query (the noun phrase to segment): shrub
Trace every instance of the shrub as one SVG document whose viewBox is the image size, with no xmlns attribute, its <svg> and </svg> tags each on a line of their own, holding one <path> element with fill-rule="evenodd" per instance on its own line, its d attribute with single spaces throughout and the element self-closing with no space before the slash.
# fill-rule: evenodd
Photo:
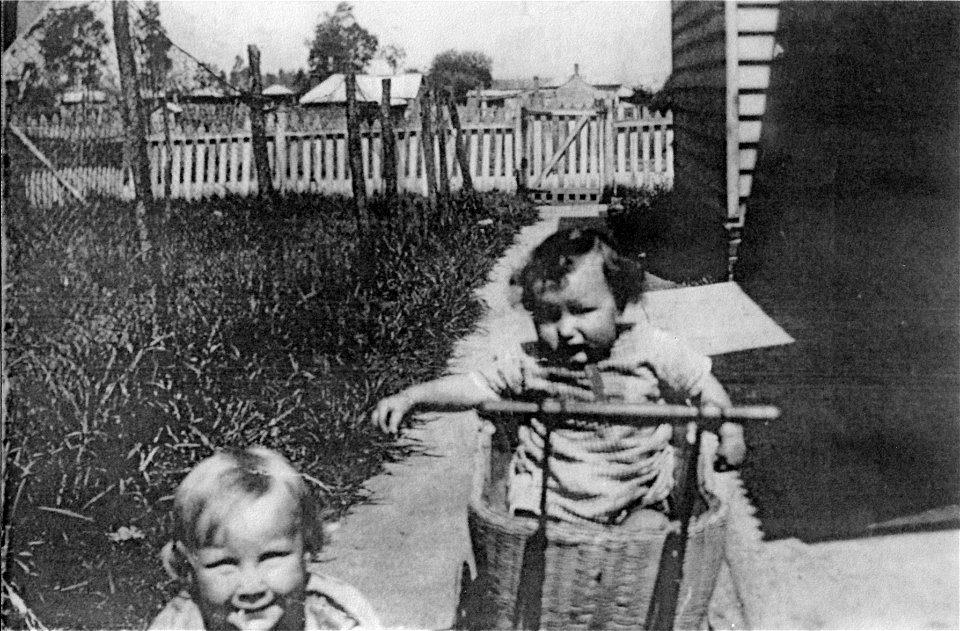
<svg viewBox="0 0 960 631">
<path fill-rule="evenodd" d="M 711 215 L 695 200 L 682 201 L 667 188 L 643 189 L 619 187 L 617 192 L 622 201 L 622 210 L 610 210 L 608 224 L 615 239 L 626 254 L 636 257 L 645 255 L 646 267 L 651 273 L 669 280 L 684 283 L 697 283 L 721 280 L 726 276 L 727 248 L 727 236 L 721 219 Z"/>
<path fill-rule="evenodd" d="M 140 626 L 162 600 L 166 583 L 154 554 L 163 541 L 172 491 L 189 467 L 216 447 L 262 444 L 281 450 L 314 481 L 318 494 L 334 516 L 363 498 L 362 483 L 401 452 L 365 421 L 375 400 L 404 385 L 440 373 L 454 341 L 472 328 L 482 308 L 472 295 L 520 226 L 533 220 L 534 209 L 505 196 L 455 197 L 446 213 L 430 212 L 420 198 L 408 197 L 388 212 L 381 199 L 370 202 L 375 218 L 364 234 L 357 234 L 348 199 L 305 195 L 288 197 L 268 214 L 253 200 L 236 198 L 179 204 L 170 218 L 151 227 L 151 249 L 142 255 L 131 205 L 112 202 L 35 214 L 10 212 L 11 279 L 9 294 L 10 424 L 4 448 L 8 466 L 4 544 L 13 563 L 5 574 L 47 624 L 72 627 Z M 4 622 L 25 625 L 4 601 Z"/>
</svg>

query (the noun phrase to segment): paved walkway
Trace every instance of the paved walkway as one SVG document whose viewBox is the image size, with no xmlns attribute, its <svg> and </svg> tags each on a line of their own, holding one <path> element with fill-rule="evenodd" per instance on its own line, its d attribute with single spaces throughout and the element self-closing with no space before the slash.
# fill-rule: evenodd
<svg viewBox="0 0 960 631">
<path fill-rule="evenodd" d="M 761 526 L 735 472 L 726 475 L 730 516 L 725 564 L 711 608 L 713 628 L 814 629 L 856 628 L 901 629 L 960 628 L 958 608 L 960 535 L 954 530 L 807 545 L 795 540 L 763 542 Z M 458 595 L 460 570 L 469 553 L 466 512 L 478 426 L 475 413 L 423 415 L 424 423 L 404 432 L 403 439 L 421 450 L 418 455 L 387 465 L 386 472 L 368 481 L 373 501 L 351 510 L 325 550 L 326 571 L 352 582 L 369 598 L 388 628 L 442 629 L 451 627 Z M 449 365 L 452 372 L 466 370 L 475 355 L 506 339 L 529 339 L 533 334 L 532 324 L 510 307 L 504 289 L 509 274 L 518 266 L 529 249 L 555 230 L 560 216 L 594 216 L 602 206 L 544 207 L 539 222 L 522 230 L 516 242 L 493 268 L 489 284 L 478 293 L 489 307 L 477 332 L 458 342 Z"/>
<path fill-rule="evenodd" d="M 421 629 L 443 629 L 452 626 L 462 564 L 470 556 L 466 516 L 479 423 L 475 413 L 422 414 L 423 423 L 403 432 L 403 439 L 421 450 L 419 454 L 386 466 L 386 471 L 367 483 L 374 502 L 357 506 L 342 522 L 324 551 L 325 571 L 349 581 L 368 597 L 388 628 Z M 531 323 L 511 308 L 504 290 L 509 276 L 530 249 L 556 230 L 561 207 L 544 207 L 539 223 L 526 227 L 490 273 L 490 283 L 479 291 L 479 296 L 489 306 L 477 332 L 458 342 L 449 364 L 452 372 L 465 370 L 476 353 L 488 349 L 493 336 L 525 337 L 533 333 Z M 602 207 L 580 207 L 575 212 L 596 214 Z"/>
</svg>

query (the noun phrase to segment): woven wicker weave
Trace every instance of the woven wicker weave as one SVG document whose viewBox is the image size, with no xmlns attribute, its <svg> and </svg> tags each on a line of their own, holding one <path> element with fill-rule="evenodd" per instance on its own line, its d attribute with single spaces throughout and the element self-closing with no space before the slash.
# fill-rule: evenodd
<svg viewBox="0 0 960 631">
<path fill-rule="evenodd" d="M 550 521 L 547 528 L 546 570 L 542 595 L 541 627 L 559 629 L 642 629 L 653 592 L 666 530 L 567 523 Z M 468 510 L 468 520 L 478 575 L 465 590 L 463 613 L 465 627 L 480 629 L 512 629 L 525 543 L 537 526 L 537 519 L 511 516 L 506 512 L 502 489 L 509 457 L 508 447 L 492 448 L 490 433 L 483 433 L 477 456 L 473 491 Z M 707 611 L 722 559 L 726 520 L 726 506 L 719 503 L 691 523 L 674 628 L 680 629 L 706 629 Z"/>
</svg>

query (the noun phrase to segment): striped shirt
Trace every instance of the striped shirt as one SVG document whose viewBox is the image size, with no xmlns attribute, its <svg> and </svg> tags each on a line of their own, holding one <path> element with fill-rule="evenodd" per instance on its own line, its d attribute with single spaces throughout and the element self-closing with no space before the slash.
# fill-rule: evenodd
<svg viewBox="0 0 960 631">
<path fill-rule="evenodd" d="M 619 522 L 633 507 L 661 507 L 673 487 L 674 454 L 670 442 L 673 426 L 639 427 L 571 418 L 556 426 L 551 435 L 550 477 L 547 490 L 547 513 L 552 517 L 566 521 Z M 637 324 L 621 333 L 613 345 L 609 357 L 596 365 L 602 382 L 602 399 L 638 403 L 683 403 L 700 394 L 704 380 L 711 372 L 711 359 L 694 351 L 673 334 L 646 324 Z M 551 366 L 525 345 L 491 357 L 471 374 L 479 382 L 503 398 L 536 400 L 547 397 L 578 401 L 596 401 L 600 396 L 584 371 Z M 508 503 L 512 513 L 520 510 L 539 513 L 545 427 L 536 418 L 518 428 L 519 443 L 511 463 Z"/>
</svg>

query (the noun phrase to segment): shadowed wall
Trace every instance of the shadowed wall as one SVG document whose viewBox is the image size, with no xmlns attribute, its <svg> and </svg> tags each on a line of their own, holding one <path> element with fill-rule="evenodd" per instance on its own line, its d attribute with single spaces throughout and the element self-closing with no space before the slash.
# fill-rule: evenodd
<svg viewBox="0 0 960 631">
<path fill-rule="evenodd" d="M 736 275 L 749 294 L 797 340 L 795 345 L 718 357 L 715 370 L 741 404 L 758 399 L 783 406 L 783 421 L 751 433 L 751 462 L 744 473 L 768 535 L 815 539 L 863 535 L 868 525 L 960 502 L 960 414 L 958 256 L 960 76 L 960 5 L 952 3 L 784 3 L 777 37 L 784 50 L 773 66 L 753 192 L 748 204 L 745 233 Z"/>
</svg>

